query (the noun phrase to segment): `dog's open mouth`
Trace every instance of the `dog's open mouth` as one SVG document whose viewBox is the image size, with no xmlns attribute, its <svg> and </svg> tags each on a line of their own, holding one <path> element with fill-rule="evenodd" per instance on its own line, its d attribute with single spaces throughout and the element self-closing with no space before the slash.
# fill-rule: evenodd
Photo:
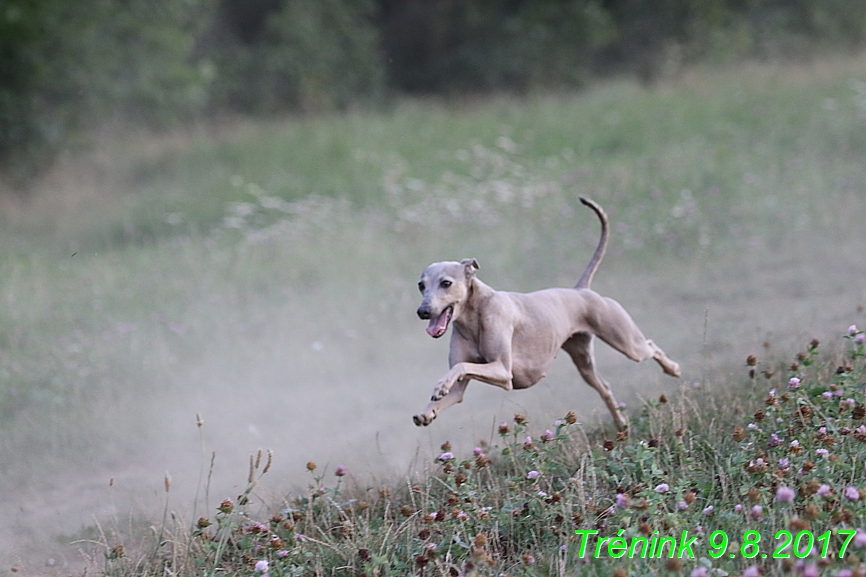
<svg viewBox="0 0 866 577">
<path fill-rule="evenodd" d="M 446 332 L 453 313 L 453 306 L 449 306 L 437 317 L 431 318 L 426 330 L 431 337 L 435 338 L 439 338 Z"/>
</svg>

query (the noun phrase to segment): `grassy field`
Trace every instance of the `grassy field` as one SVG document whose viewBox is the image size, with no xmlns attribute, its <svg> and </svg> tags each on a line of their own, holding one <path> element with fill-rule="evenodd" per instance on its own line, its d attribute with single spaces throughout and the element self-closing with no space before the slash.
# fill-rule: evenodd
<svg viewBox="0 0 866 577">
<path fill-rule="evenodd" d="M 647 89 L 624 79 L 578 93 L 462 102 L 406 102 L 383 114 L 359 111 L 333 117 L 208 126 L 173 135 L 108 134 L 95 150 L 70 153 L 25 204 L 5 201 L 0 216 L 0 489 L 20 506 L 0 532 L 0 551 L 8 550 L 21 573 L 53 559 L 56 567 L 71 566 L 74 555 L 52 541 L 60 533 L 67 541 L 97 520 L 162 511 L 162 470 L 171 472 L 173 507 L 186 520 L 193 508 L 213 514 L 215 503 L 194 498 L 211 451 L 216 453 L 211 494 L 240 494 L 247 478 L 236 473 L 257 446 L 275 449 L 269 490 L 281 495 L 304 486 L 303 467 L 308 460 L 345 464 L 361 487 L 424 472 L 446 439 L 463 455 L 517 411 L 542 424 L 573 408 L 590 435 L 597 425 L 612 426 L 599 401 L 562 358 L 539 387 L 511 395 L 473 384 L 465 401 L 422 431 L 410 423 L 445 367 L 447 343 L 431 342 L 415 316 L 417 276 L 430 261 L 476 256 L 482 280 L 500 289 L 525 290 L 575 283 L 597 240 L 597 221 L 576 199 L 589 195 L 605 207 L 613 224 L 611 246 L 593 287 L 623 302 L 645 332 L 685 367 L 683 383 L 721 392 L 741 380 L 743 360 L 767 341 L 766 363 L 780 363 L 814 337 L 827 342 L 853 323 L 866 324 L 856 305 L 866 303 L 866 233 L 866 60 L 862 56 L 801 66 L 756 64 L 725 70 L 694 70 L 673 81 Z M 679 385 L 648 365 L 636 365 L 599 346 L 599 369 L 631 405 L 677 392 Z M 194 419 L 198 412 L 205 420 L 203 441 Z"/>
</svg>

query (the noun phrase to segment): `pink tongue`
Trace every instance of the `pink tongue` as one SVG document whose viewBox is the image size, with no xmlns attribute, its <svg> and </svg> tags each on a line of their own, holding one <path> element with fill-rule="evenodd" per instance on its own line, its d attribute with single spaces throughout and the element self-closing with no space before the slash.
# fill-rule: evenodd
<svg viewBox="0 0 866 577">
<path fill-rule="evenodd" d="M 437 337 L 444 333 L 447 327 L 448 322 L 450 319 L 451 310 L 449 307 L 437 317 L 431 319 L 426 330 L 430 336 Z"/>
</svg>

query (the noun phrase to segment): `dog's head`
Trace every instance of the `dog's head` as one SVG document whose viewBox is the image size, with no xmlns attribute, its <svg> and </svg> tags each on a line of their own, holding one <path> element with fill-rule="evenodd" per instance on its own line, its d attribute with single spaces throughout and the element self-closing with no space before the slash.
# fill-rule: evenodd
<svg viewBox="0 0 866 577">
<path fill-rule="evenodd" d="M 417 311 L 418 316 L 424 320 L 429 320 L 427 331 L 433 338 L 439 338 L 445 333 L 451 320 L 458 317 L 468 296 L 471 283 L 479 266 L 474 257 L 460 262 L 449 261 L 433 263 L 425 269 L 418 284 L 419 289 L 422 295 L 422 301 Z"/>
</svg>

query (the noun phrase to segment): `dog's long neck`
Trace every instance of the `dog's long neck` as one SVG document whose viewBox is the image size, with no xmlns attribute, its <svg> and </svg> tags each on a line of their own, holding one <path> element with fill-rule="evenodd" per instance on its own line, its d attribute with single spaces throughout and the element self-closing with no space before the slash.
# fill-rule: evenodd
<svg viewBox="0 0 866 577">
<path fill-rule="evenodd" d="M 477 278 L 473 277 L 468 284 L 466 298 L 461 307 L 459 316 L 453 320 L 454 329 L 458 331 L 463 337 L 476 342 L 480 339 L 480 331 L 482 326 L 481 317 L 481 311 L 484 307 L 484 303 L 494 293 L 494 289 L 484 283 Z"/>
</svg>

